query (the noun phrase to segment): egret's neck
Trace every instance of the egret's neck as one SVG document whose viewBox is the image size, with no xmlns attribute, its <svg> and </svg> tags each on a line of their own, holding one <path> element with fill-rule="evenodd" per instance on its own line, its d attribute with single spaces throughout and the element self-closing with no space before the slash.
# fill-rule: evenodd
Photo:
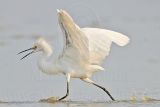
<svg viewBox="0 0 160 107">
<path fill-rule="evenodd" d="M 43 48 L 43 52 L 44 56 L 50 57 L 52 55 L 53 51 L 53 50 L 49 44 L 46 44 Z"/>
<path fill-rule="evenodd" d="M 57 66 L 56 59 L 53 59 L 52 56 L 52 50 L 50 49 L 47 50 L 46 49 L 40 58 L 39 58 L 38 62 L 38 66 L 41 71 L 47 74 L 56 74 L 60 73 L 59 68 Z"/>
<path fill-rule="evenodd" d="M 43 44 L 42 52 L 43 52 L 42 56 L 39 58 L 38 62 L 38 66 L 41 71 L 48 74 L 56 74 L 60 73 L 60 72 L 57 66 L 56 59 L 57 58 L 53 59 L 52 56 L 53 56 L 52 53 L 53 55 L 53 50 L 50 45 L 46 43 L 47 44 Z"/>
</svg>

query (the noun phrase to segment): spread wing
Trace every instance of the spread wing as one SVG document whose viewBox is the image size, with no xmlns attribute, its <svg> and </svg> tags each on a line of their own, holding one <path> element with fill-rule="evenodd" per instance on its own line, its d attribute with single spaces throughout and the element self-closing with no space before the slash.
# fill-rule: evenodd
<svg viewBox="0 0 160 107">
<path fill-rule="evenodd" d="M 113 31 L 104 29 L 94 28 L 81 28 L 77 25 L 76 25 L 71 17 L 66 11 L 62 10 L 58 10 L 58 16 L 59 24 L 64 34 L 64 44 L 63 51 L 60 56 L 64 56 L 70 60 L 79 64 L 82 64 L 87 63 L 99 65 L 105 58 L 105 57 L 109 55 L 110 49 L 112 42 L 113 42 L 120 46 L 124 46 L 129 42 L 129 38 L 126 36 L 120 33 Z"/>
<path fill-rule="evenodd" d="M 85 36 L 84 32 L 82 32 L 79 26 L 75 24 L 72 18 L 71 17 L 66 11 L 62 10 L 57 10 L 58 16 L 59 24 L 64 34 L 63 37 L 64 35 L 64 42 L 63 51 L 60 56 L 63 57 L 67 58 L 72 61 L 80 64 L 85 63 L 87 63 L 89 59 L 89 53 L 88 44 L 88 40 L 87 36 Z"/>
<path fill-rule="evenodd" d="M 93 64 L 97 64 L 99 65 L 105 58 L 105 57 L 109 55 L 110 49 L 112 42 L 116 43 L 117 45 L 122 46 L 126 45 L 129 41 L 129 38 L 126 36 L 120 33 L 113 31 L 104 29 L 96 28 L 82 28 L 81 30 L 84 32 L 87 37 L 89 41 L 89 47 L 90 63 Z"/>
</svg>

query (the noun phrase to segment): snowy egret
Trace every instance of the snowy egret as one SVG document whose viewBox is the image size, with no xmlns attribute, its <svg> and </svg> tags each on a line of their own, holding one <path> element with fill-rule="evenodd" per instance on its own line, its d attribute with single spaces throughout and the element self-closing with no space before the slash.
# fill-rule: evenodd
<svg viewBox="0 0 160 107">
<path fill-rule="evenodd" d="M 67 90 L 66 94 L 62 98 L 58 99 L 59 101 L 65 99 L 69 94 L 69 86 L 70 78 L 79 78 L 85 82 L 92 84 L 98 87 L 107 93 L 111 99 L 111 100 L 115 100 L 111 95 L 106 89 L 90 79 L 90 78 L 94 72 L 104 70 L 104 68 L 100 66 L 101 62 L 105 59 L 105 57 L 109 55 L 110 48 L 112 43 L 113 42 L 120 46 L 124 46 L 125 45 L 129 42 L 129 38 L 126 36 L 120 33 L 109 30 L 102 29 L 98 28 L 81 28 L 75 23 L 71 17 L 66 11 L 61 9 L 62 10 L 57 10 L 59 24 L 64 35 L 63 36 L 64 43 L 63 45 L 63 49 L 61 53 L 58 57 L 53 60 L 49 60 L 54 56 L 53 51 L 51 45 L 48 44 L 45 39 L 41 38 L 37 40 L 33 47 L 23 51 L 19 52 L 19 54 L 20 54 L 27 51 L 32 50 L 32 51 L 20 59 L 23 59 L 29 55 L 36 52 L 42 52 L 40 59 L 38 61 L 38 66 L 41 71 L 48 74 L 60 74 L 60 73 L 65 75 L 67 79 Z M 48 98 L 48 100 L 53 98 L 51 97 L 52 98 Z"/>
</svg>

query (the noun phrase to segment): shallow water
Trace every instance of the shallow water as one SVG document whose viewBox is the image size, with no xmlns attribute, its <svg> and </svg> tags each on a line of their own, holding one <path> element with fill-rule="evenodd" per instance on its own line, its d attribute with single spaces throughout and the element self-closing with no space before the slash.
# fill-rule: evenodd
<svg viewBox="0 0 160 107">
<path fill-rule="evenodd" d="M 4 103 L 0 104 L 0 106 L 11 107 L 40 107 L 38 106 L 45 107 L 54 107 L 52 106 L 57 107 L 107 107 L 105 106 L 110 107 L 118 107 L 116 106 L 121 107 L 158 107 L 160 103 L 159 101 L 145 102 L 139 102 L 123 101 L 107 102 L 92 102 L 88 101 L 90 102 L 73 101 L 65 101 L 61 102 L 51 103 L 47 103 L 31 102 L 20 102 Z"/>
<path fill-rule="evenodd" d="M 146 1 L 132 0 L 133 1 L 123 0 L 119 1 L 115 0 L 109 1 L 110 0 L 92 1 L 88 0 L 84 1 L 72 0 L 68 1 L 62 0 L 53 1 L 47 0 L 43 1 L 35 0 L 23 0 L 25 1 L 17 0 L 10 1 L 8 0 L 0 0 L 0 74 L 0 100 L 9 102 L 11 103 L 2 103 L 0 106 L 12 107 L 19 106 L 23 107 L 27 106 L 42 106 L 46 107 L 55 106 L 64 107 L 68 106 L 70 107 L 74 106 L 77 107 L 81 106 L 90 107 L 108 106 L 113 107 L 159 107 L 159 101 L 145 102 L 142 101 L 145 96 L 160 100 L 160 87 L 159 83 L 160 57 L 159 55 L 160 51 L 160 29 L 160 14 L 156 11 L 160 9 L 158 0 L 150 0 Z M 91 85 L 84 83 L 77 79 L 72 79 L 70 86 L 70 95 L 66 100 L 72 102 L 60 102 L 52 104 L 46 103 L 36 103 L 39 99 L 46 98 L 53 96 L 57 96 L 59 97 L 64 95 L 66 90 L 65 77 L 61 75 L 55 76 L 49 76 L 42 73 L 38 69 L 36 63 L 38 57 L 37 53 L 31 56 L 22 61 L 18 60 L 22 57 L 15 54 L 22 50 L 31 47 L 37 37 L 41 36 L 45 37 L 54 47 L 55 54 L 59 53 L 61 46 L 61 37 L 58 35 L 61 35 L 60 29 L 58 28 L 56 12 L 56 8 L 62 8 L 68 10 L 79 25 L 82 26 L 100 27 L 114 30 L 128 35 L 131 39 L 131 43 L 127 46 L 122 48 L 113 44 L 110 55 L 104 62 L 103 67 L 107 70 L 104 72 L 99 72 L 94 75 L 93 78 L 96 82 L 107 88 L 118 102 L 103 102 L 106 101 L 110 101 L 107 95 L 102 92 L 102 91 Z M 135 95 L 137 102 L 129 102 Z M 28 100 L 28 103 L 24 102 Z"/>
</svg>

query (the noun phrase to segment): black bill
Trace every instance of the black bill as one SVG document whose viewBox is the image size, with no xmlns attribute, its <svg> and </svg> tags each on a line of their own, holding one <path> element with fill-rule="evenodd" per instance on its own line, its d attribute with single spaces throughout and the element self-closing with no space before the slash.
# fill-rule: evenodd
<svg viewBox="0 0 160 107">
<path fill-rule="evenodd" d="M 32 50 L 34 50 L 32 51 L 21 58 L 21 60 L 25 58 L 31 54 L 35 52 L 34 51 L 36 48 L 36 46 L 33 47 L 25 50 L 24 50 L 18 53 L 18 55 L 25 52 Z"/>
</svg>

